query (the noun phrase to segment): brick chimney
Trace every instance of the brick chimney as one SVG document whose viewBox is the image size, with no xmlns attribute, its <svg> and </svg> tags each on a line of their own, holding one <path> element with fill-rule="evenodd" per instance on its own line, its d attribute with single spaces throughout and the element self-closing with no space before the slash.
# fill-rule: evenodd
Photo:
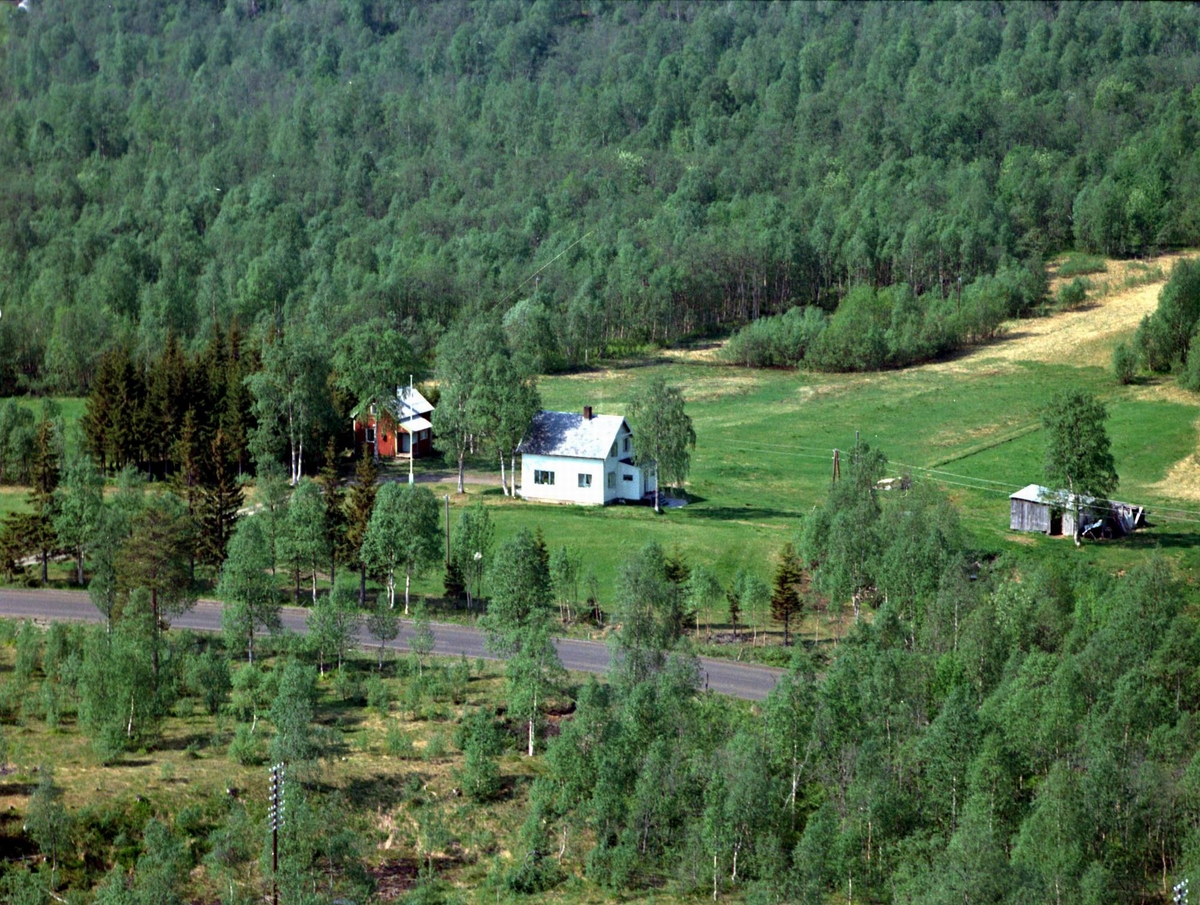
<svg viewBox="0 0 1200 905">
<path fill-rule="evenodd" d="M 592 420 L 593 416 L 593 407 L 589 405 L 583 407 L 583 416 L 585 420 Z"/>
</svg>

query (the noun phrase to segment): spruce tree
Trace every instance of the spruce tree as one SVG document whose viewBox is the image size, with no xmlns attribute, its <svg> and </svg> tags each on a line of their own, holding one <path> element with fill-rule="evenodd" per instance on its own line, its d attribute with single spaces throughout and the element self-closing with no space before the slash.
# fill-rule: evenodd
<svg viewBox="0 0 1200 905">
<path fill-rule="evenodd" d="M 801 612 L 802 604 L 799 591 L 799 585 L 802 575 L 800 571 L 799 564 L 793 545 L 789 541 L 782 549 L 775 577 L 771 600 L 771 613 L 773 618 L 784 625 L 784 644 L 790 646 L 790 620 Z"/>
<path fill-rule="evenodd" d="M 172 476 L 172 486 L 175 493 L 185 503 L 188 519 L 198 528 L 204 464 L 202 450 L 202 442 L 195 410 L 189 409 L 185 414 L 178 439 L 172 446 L 172 456 L 174 464 L 174 472 Z M 189 551 L 189 574 L 194 579 L 196 562 L 200 553 L 197 546 Z M 200 542 L 202 533 L 198 530 L 192 533 L 195 541 Z"/>
<path fill-rule="evenodd" d="M 99 464 L 101 472 L 106 471 L 108 464 L 116 462 L 112 459 L 115 426 L 114 421 L 119 402 L 118 398 L 122 365 L 121 358 L 123 351 L 120 346 L 105 353 L 100 360 L 98 371 L 85 405 L 85 410 L 80 422 L 86 446 Z"/>
<path fill-rule="evenodd" d="M 347 520 L 345 510 L 345 495 L 341 487 L 337 467 L 337 459 L 334 441 L 331 437 L 326 446 L 323 466 L 317 477 L 317 483 L 323 494 L 328 559 L 331 585 L 335 582 L 337 562 L 346 548 Z"/>
<path fill-rule="evenodd" d="M 200 561 L 218 569 L 224 561 L 228 544 L 238 518 L 238 513 L 243 501 L 243 495 L 236 479 L 231 447 L 219 428 L 209 447 L 209 468 L 199 492 L 196 510 L 196 521 L 199 528 L 197 550 Z"/>
</svg>

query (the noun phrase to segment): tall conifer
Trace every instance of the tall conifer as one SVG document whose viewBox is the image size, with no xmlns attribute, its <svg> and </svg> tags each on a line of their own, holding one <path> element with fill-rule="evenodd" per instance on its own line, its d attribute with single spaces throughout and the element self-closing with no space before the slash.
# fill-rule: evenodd
<svg viewBox="0 0 1200 905">
<path fill-rule="evenodd" d="M 336 451 L 334 441 L 330 437 L 325 450 L 324 463 L 317 479 L 317 483 L 323 493 L 331 585 L 335 582 L 337 561 L 342 555 L 346 544 L 347 520 L 345 510 L 345 495 L 341 487 L 337 467 Z"/>
<path fill-rule="evenodd" d="M 775 577 L 771 600 L 771 611 L 773 619 L 784 624 L 784 645 L 790 645 L 790 619 L 801 612 L 802 603 L 799 591 L 799 584 L 802 577 L 793 545 L 789 542 L 785 544 L 781 552 L 778 566 Z"/>
<path fill-rule="evenodd" d="M 232 451 L 222 431 L 219 429 L 209 446 L 208 469 L 198 496 L 196 517 L 199 528 L 197 551 L 201 562 L 219 569 L 225 559 L 228 543 L 233 532 L 244 497 L 236 479 Z"/>
</svg>

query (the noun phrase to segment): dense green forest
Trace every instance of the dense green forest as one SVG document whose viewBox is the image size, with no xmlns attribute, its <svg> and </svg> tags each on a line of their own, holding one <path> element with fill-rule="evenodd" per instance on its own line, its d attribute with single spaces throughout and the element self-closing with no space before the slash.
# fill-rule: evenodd
<svg viewBox="0 0 1200 905">
<path fill-rule="evenodd" d="M 1199 240 L 1200 10 L 1188 4 L 869 4 L 516 2 L 386 4 L 382 0 L 74 3 L 46 0 L 0 13 L 0 390 L 82 392 L 95 380 L 103 351 L 124 344 L 139 358 L 159 351 L 171 331 L 191 347 L 237 318 L 253 342 L 272 327 L 314 331 L 325 342 L 374 317 L 404 332 L 419 355 L 462 309 L 497 309 L 515 332 L 540 337 L 544 367 L 572 364 L 622 344 L 669 340 L 804 305 L 832 310 L 853 284 L 900 284 L 923 305 L 908 321 L 919 335 L 889 347 L 883 364 L 937 352 L 947 335 L 968 341 L 1001 308 L 1020 308 L 1017 276 L 1064 247 L 1125 255 Z M 1010 291 L 968 291 L 973 283 L 994 274 Z M 954 323 L 974 297 L 984 313 L 969 324 Z"/>
<path fill-rule="evenodd" d="M 686 632 L 712 588 L 707 569 L 648 544 L 618 567 L 612 667 L 604 683 L 570 681 L 549 646 L 563 579 L 556 555 L 528 528 L 498 545 L 487 566 L 487 615 L 480 623 L 504 663 L 502 685 L 494 667 L 428 660 L 429 616 L 417 608 L 409 657 L 351 654 L 357 580 L 348 575 L 314 605 L 307 637 L 279 633 L 279 600 L 270 593 L 270 513 L 240 521 L 221 578 L 227 604 L 223 641 L 161 628 L 149 591 L 158 588 L 163 623 L 188 608 L 186 552 L 175 546 L 172 568 L 147 569 L 150 536 L 163 534 L 162 502 L 146 507 L 131 483 L 104 507 L 123 512 L 131 528 L 114 561 L 118 581 L 106 628 L 0 624 L 0 760 L 16 773 L 3 788 L 20 802 L 20 816 L 0 819 L 0 838 L 12 851 L 39 855 L 30 869 L 12 859 L 0 877 L 9 901 L 45 905 L 49 889 L 108 905 L 195 901 L 250 902 L 270 888 L 266 802 L 226 791 L 249 781 L 260 789 L 266 760 L 288 762 L 287 823 L 281 837 L 280 884 L 287 902 L 368 901 L 389 869 L 407 864 L 406 902 L 488 902 L 547 892 L 562 901 L 649 895 L 758 902 L 1065 903 L 1159 902 L 1200 864 L 1199 625 L 1194 591 L 1156 554 L 1118 578 L 1081 565 L 981 555 L 972 548 L 949 501 L 926 485 L 890 495 L 874 488 L 887 459 L 864 446 L 848 459 L 844 478 L 815 509 L 778 560 L 772 605 L 790 596 L 794 613 L 854 604 L 854 626 L 836 645 L 798 636 L 790 669 L 754 710 L 709 692 Z M 397 615 L 381 597 L 362 640 L 395 638 Z M 308 559 L 286 528 L 279 540 L 279 565 Z M 312 514 L 298 489 L 284 521 L 305 525 Z M 124 775 L 149 766 L 159 775 L 147 788 Z M 100 797 L 92 788 L 101 774 L 117 786 Z M 255 625 L 272 632 L 253 643 Z"/>
</svg>

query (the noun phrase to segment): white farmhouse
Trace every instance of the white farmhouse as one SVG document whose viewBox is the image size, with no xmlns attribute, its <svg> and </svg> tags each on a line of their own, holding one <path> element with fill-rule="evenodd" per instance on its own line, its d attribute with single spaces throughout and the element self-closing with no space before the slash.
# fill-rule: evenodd
<svg viewBox="0 0 1200 905">
<path fill-rule="evenodd" d="M 594 415 L 591 406 L 585 406 L 582 413 L 543 411 L 537 413 L 517 450 L 522 456 L 520 494 L 527 499 L 591 505 L 602 505 L 619 501 L 638 501 L 657 487 L 654 472 L 635 465 L 632 433 L 624 417 L 613 415 Z"/>
</svg>

